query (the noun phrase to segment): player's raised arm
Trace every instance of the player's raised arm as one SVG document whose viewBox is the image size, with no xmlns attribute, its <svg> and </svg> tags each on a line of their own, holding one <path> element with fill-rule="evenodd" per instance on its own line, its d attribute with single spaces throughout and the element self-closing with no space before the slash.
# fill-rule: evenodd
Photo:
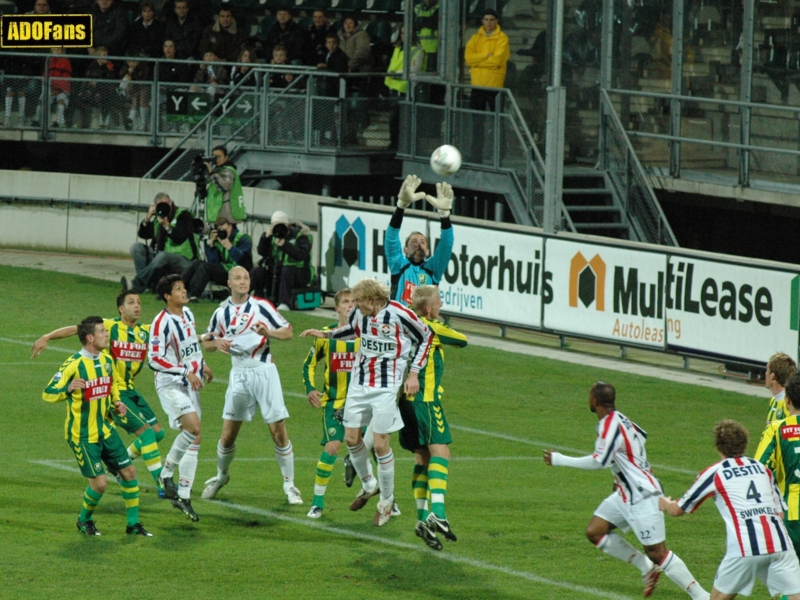
<svg viewBox="0 0 800 600">
<path fill-rule="evenodd" d="M 61 339 L 77 335 L 77 326 L 73 325 L 60 328 L 43 335 L 35 341 L 31 349 L 31 360 L 39 355 L 46 349 L 49 342 L 54 339 Z"/>
</svg>

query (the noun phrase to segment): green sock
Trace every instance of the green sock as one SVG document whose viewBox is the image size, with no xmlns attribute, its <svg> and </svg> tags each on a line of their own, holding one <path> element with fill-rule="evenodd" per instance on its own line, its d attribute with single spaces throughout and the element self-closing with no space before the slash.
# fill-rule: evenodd
<svg viewBox="0 0 800 600">
<path fill-rule="evenodd" d="M 165 430 L 161 429 L 157 431 L 154 430 L 154 432 L 155 438 L 157 443 L 160 443 L 165 437 Z"/>
<path fill-rule="evenodd" d="M 136 525 L 139 521 L 139 488 L 137 478 L 129 481 L 121 480 L 120 483 L 122 490 L 122 495 L 126 508 L 126 514 L 128 526 Z"/>
<path fill-rule="evenodd" d="M 104 494 L 95 491 L 90 487 L 87 488 L 84 494 L 83 505 L 79 518 L 81 522 L 86 522 L 91 520 L 94 511 L 100 502 Z"/>
<path fill-rule="evenodd" d="M 423 465 L 415 465 L 412 476 L 412 487 L 417 509 L 417 519 L 424 522 L 427 518 L 429 512 L 428 507 L 428 480 L 427 467 Z"/>
<path fill-rule="evenodd" d="M 329 455 L 326 451 L 323 451 L 318 462 L 314 490 L 314 496 L 312 504 L 324 509 L 324 497 L 328 483 L 330 479 L 335 461 L 337 457 Z"/>
<path fill-rule="evenodd" d="M 155 433 L 151 428 L 147 428 L 134 442 L 150 473 L 158 486 L 159 478 L 162 468 L 161 458 L 156 439 Z"/>
<path fill-rule="evenodd" d="M 448 472 L 449 460 L 439 457 L 431 457 L 428 469 L 428 481 L 431 497 L 431 511 L 439 518 L 446 519 L 445 508 L 445 500 L 448 478 Z"/>
</svg>

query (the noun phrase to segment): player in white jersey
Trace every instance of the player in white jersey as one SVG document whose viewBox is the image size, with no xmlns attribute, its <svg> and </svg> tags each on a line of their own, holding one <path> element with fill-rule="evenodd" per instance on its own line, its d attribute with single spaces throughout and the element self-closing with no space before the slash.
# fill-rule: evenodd
<svg viewBox="0 0 800 600">
<path fill-rule="evenodd" d="M 433 335 L 415 313 L 402 305 L 389 299 L 389 290 L 375 279 L 365 279 L 356 284 L 352 290 L 356 307 L 349 313 L 347 325 L 336 329 L 323 331 L 314 329 L 305 331 L 300 336 L 327 337 L 331 339 L 344 339 L 359 337 L 361 341 L 353 368 L 344 411 L 345 441 L 348 446 L 352 462 L 363 485 L 350 508 L 355 511 L 364 507 L 371 496 L 381 493 L 373 523 L 380 527 L 389 520 L 394 502 L 394 460 L 389 441 L 391 432 L 399 431 L 404 425 L 397 404 L 397 396 L 408 366 L 409 370 L 403 390 L 413 396 L 419 389 L 419 371 L 426 363 Z M 374 447 L 378 468 L 377 482 L 373 474 L 368 451 L 362 439 L 362 428 L 371 422 L 374 433 Z"/>
<path fill-rule="evenodd" d="M 206 481 L 203 498 L 208 499 L 214 498 L 220 488 L 227 484 L 230 478 L 228 470 L 235 456 L 237 438 L 243 421 L 251 421 L 258 408 L 269 427 L 274 444 L 277 461 L 283 476 L 283 488 L 289 504 L 298 505 L 303 503 L 299 490 L 294 486 L 294 455 L 285 424 L 289 414 L 285 406 L 279 375 L 270 352 L 270 340 L 291 340 L 293 336 L 291 326 L 269 301 L 249 296 L 250 280 L 248 271 L 241 267 L 234 267 L 229 272 L 228 285 L 232 294 L 213 314 L 207 331 L 202 337 L 203 348 L 208 351 L 219 350 L 230 354 L 232 365 L 223 411 L 223 427 L 217 450 L 217 475 Z"/>
<path fill-rule="evenodd" d="M 659 507 L 670 515 L 679 516 L 696 510 L 703 501 L 712 496 L 726 525 L 727 535 L 727 551 L 717 572 L 711 596 L 712 600 L 732 600 L 738 593 L 750 596 L 757 576 L 763 581 L 772 596 L 783 594 L 790 600 L 800 600 L 800 565 L 782 519 L 786 508 L 771 471 L 754 459 L 742 456 L 748 445 L 748 431 L 740 424 L 731 420 L 717 422 L 713 431 L 716 449 L 723 459 L 704 470 L 690 488 L 677 502 L 668 497 L 659 498 Z"/>
<path fill-rule="evenodd" d="M 667 548 L 663 513 L 658 510 L 658 498 L 663 494 L 661 484 L 651 470 L 645 448 L 646 432 L 615 409 L 615 388 L 608 383 L 598 382 L 592 386 L 589 396 L 589 409 L 597 414 L 599 421 L 594 453 L 580 458 L 568 457 L 553 451 L 544 451 L 545 465 L 570 467 L 592 470 L 611 468 L 615 478 L 615 491 L 602 502 L 595 512 L 586 529 L 587 539 L 608 555 L 632 564 L 641 571 L 645 598 L 651 595 L 662 572 L 696 600 L 707 600 L 709 595 L 694 578 L 682 560 Z M 638 551 L 613 529 L 625 532 L 632 529 L 644 548 L 646 555 Z"/>
<path fill-rule="evenodd" d="M 199 447 L 201 439 L 201 413 L 199 391 L 203 386 L 203 379 L 210 383 L 213 376 L 211 370 L 204 362 L 192 312 L 186 307 L 189 301 L 185 287 L 179 275 L 167 275 L 159 281 L 156 288 L 157 295 L 166 302 L 166 308 L 157 315 L 151 325 L 148 347 L 148 364 L 155 372 L 155 385 L 163 410 L 167 415 L 171 428 L 180 430 L 166 458 L 161 474 L 161 481 L 167 498 L 192 521 L 200 520 L 191 505 L 191 491 L 196 473 Z M 179 487 L 175 487 L 173 475 L 177 466 L 180 471 Z"/>
</svg>

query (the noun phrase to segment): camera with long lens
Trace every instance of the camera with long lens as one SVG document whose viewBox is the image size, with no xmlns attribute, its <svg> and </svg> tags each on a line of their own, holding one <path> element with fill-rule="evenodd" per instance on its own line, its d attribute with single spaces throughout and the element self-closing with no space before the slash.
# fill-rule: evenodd
<svg viewBox="0 0 800 600">
<path fill-rule="evenodd" d="M 156 204 L 155 210 L 155 214 L 159 217 L 164 218 L 168 218 L 171 213 L 172 207 L 169 202 L 161 201 Z"/>
<path fill-rule="evenodd" d="M 201 152 L 194 157 L 191 169 L 191 176 L 196 185 L 196 195 L 203 200 L 207 195 L 207 181 L 208 171 L 205 163 L 215 163 L 217 157 L 204 157 Z"/>
<path fill-rule="evenodd" d="M 212 230 L 215 231 L 217 236 L 217 240 L 224 240 L 228 238 L 228 234 L 227 230 L 217 229 Z"/>
<path fill-rule="evenodd" d="M 272 229 L 272 236 L 277 239 L 285 239 L 289 232 L 288 226 L 283 223 L 276 223 Z"/>
</svg>

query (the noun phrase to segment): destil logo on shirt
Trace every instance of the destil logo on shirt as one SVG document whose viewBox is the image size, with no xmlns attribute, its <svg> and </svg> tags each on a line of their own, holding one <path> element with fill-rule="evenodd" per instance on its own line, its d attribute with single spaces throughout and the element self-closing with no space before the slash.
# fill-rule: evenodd
<svg viewBox="0 0 800 600">
<path fill-rule="evenodd" d="M 112 377 L 108 376 L 104 376 L 86 381 L 86 385 L 83 391 L 83 402 L 90 402 L 109 396 L 111 392 Z"/>
</svg>

